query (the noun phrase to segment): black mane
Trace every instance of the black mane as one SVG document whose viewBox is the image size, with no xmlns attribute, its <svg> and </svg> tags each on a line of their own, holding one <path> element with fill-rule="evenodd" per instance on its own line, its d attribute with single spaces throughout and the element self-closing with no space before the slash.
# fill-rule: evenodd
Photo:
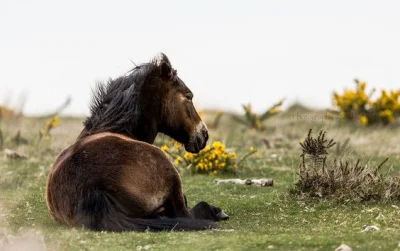
<svg viewBox="0 0 400 251">
<path fill-rule="evenodd" d="M 158 59 L 154 59 L 150 62 L 134 67 L 127 75 L 108 80 L 107 83 L 98 83 L 93 91 L 93 94 L 90 106 L 90 115 L 84 122 L 84 129 L 81 134 L 81 137 L 96 133 L 107 131 L 112 132 L 121 133 L 130 137 L 135 137 L 132 133 L 138 125 L 138 121 L 141 116 L 141 108 L 138 102 L 141 88 L 148 78 L 156 74 L 160 61 L 169 63 L 168 58 L 162 53 Z"/>
</svg>

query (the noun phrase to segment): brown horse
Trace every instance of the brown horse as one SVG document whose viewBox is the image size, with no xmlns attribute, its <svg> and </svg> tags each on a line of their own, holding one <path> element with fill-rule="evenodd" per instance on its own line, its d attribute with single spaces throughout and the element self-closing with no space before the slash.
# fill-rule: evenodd
<svg viewBox="0 0 400 251">
<path fill-rule="evenodd" d="M 195 109 L 192 102 L 193 94 L 178 76 L 165 55 L 161 54 L 158 58 L 149 63 L 137 66 L 127 75 L 108 81 L 107 85 L 99 84 L 95 93 L 91 107 L 91 114 L 84 123 L 84 128 L 75 143 L 60 154 L 54 164 L 48 178 L 47 187 L 47 205 L 53 219 L 73 227 L 82 226 L 89 230 L 124 231 L 129 230 L 142 231 L 148 229 L 153 231 L 168 230 L 202 230 L 216 227 L 215 221 L 228 218 L 221 209 L 209 205 L 205 202 L 201 202 L 190 211 L 187 206 L 179 174 L 165 154 L 158 148 L 152 145 L 156 136 L 160 132 L 170 136 L 184 145 L 187 151 L 196 153 L 205 147 L 208 137 L 208 131 Z"/>
</svg>

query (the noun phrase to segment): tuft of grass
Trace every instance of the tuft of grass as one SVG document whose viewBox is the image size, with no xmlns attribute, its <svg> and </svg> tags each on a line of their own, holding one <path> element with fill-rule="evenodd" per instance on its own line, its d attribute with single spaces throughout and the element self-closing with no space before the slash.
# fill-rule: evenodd
<svg viewBox="0 0 400 251">
<path fill-rule="evenodd" d="M 335 198 L 340 200 L 371 201 L 389 201 L 400 200 L 400 176 L 391 176 L 387 174 L 382 174 L 379 172 L 382 167 L 388 160 L 387 158 L 374 168 L 369 167 L 361 164 L 360 158 L 353 163 L 344 160 L 335 158 L 331 159 L 328 158 L 328 149 L 337 144 L 332 139 L 328 141 L 325 137 L 325 132 L 321 131 L 316 139 L 312 135 L 312 130 L 310 129 L 307 137 L 303 143 L 300 143 L 302 150 L 300 167 L 298 175 L 299 180 L 295 183 L 295 187 L 291 192 L 303 198 Z"/>
</svg>

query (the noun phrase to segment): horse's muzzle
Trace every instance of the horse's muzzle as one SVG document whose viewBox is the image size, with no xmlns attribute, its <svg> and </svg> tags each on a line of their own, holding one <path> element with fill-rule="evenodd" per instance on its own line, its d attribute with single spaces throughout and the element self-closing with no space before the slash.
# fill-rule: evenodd
<svg viewBox="0 0 400 251">
<path fill-rule="evenodd" d="M 189 140 L 188 144 L 185 145 L 185 150 L 192 153 L 197 153 L 204 149 L 207 143 L 209 137 L 207 128 L 208 127 L 204 126 Z"/>
</svg>

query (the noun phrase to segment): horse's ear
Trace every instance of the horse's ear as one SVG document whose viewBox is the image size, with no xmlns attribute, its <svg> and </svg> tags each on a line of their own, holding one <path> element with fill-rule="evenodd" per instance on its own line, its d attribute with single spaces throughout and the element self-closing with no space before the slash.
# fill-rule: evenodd
<svg viewBox="0 0 400 251">
<path fill-rule="evenodd" d="M 162 62 L 160 66 L 160 72 L 162 77 L 166 79 L 171 79 L 173 77 L 173 73 L 172 68 L 170 64 L 165 62 Z"/>
<path fill-rule="evenodd" d="M 173 76 L 173 70 L 170 62 L 168 58 L 164 53 L 160 53 L 157 59 L 156 60 L 156 64 L 158 65 L 160 72 L 161 76 L 166 79 L 171 79 Z"/>
</svg>

